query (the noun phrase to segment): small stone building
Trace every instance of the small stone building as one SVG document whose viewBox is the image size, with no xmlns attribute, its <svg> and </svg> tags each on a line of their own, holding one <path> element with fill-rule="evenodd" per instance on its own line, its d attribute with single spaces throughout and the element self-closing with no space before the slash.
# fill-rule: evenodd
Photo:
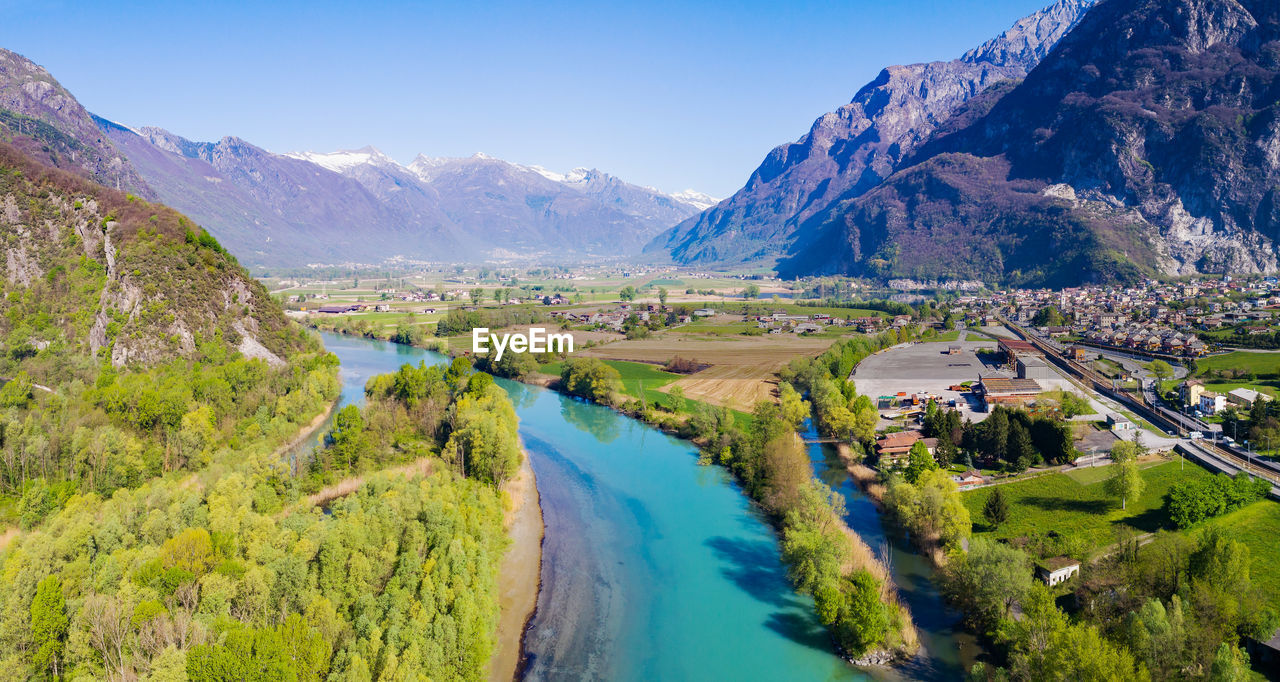
<svg viewBox="0 0 1280 682">
<path fill-rule="evenodd" d="M 1079 573 L 1080 566 L 1079 562 L 1068 557 L 1053 557 L 1042 561 L 1036 565 L 1036 577 L 1050 587 L 1055 586 L 1073 577 Z"/>
</svg>

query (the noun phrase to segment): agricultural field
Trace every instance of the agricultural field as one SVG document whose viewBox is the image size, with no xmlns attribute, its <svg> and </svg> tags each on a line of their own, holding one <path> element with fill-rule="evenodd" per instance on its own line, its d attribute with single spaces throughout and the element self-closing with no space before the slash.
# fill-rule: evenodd
<svg viewBox="0 0 1280 682">
<path fill-rule="evenodd" d="M 1229 353 L 1198 359 L 1196 365 L 1200 374 L 1218 370 L 1240 370 L 1252 372 L 1256 375 L 1275 375 L 1280 374 L 1280 353 L 1236 351 Z"/>
<path fill-rule="evenodd" d="M 757 401 L 771 398 L 776 386 L 776 373 L 794 358 L 818 355 L 831 344 L 831 339 L 802 337 L 790 334 L 776 335 L 711 337 L 686 334 L 662 333 L 646 339 L 622 340 L 586 350 L 581 354 L 606 359 L 662 365 L 676 356 L 713 366 L 683 378 L 672 383 L 679 386 L 689 398 L 748 412 Z"/>
<path fill-rule="evenodd" d="M 993 531 L 982 518 L 982 509 L 994 486 L 966 492 L 961 497 L 974 520 L 974 533 L 1003 539 L 1055 532 L 1080 538 L 1092 552 L 1113 543 L 1114 531 L 1125 526 L 1137 533 L 1148 533 L 1166 528 L 1167 520 L 1162 508 L 1164 495 L 1175 482 L 1209 476 L 1207 471 L 1190 462 L 1156 460 L 1144 464 L 1142 471 L 1145 487 L 1138 499 L 1129 501 L 1125 510 L 1121 509 L 1119 501 L 1106 494 L 1104 482 L 1109 474 L 1106 466 L 1072 472 L 1048 474 L 998 486 L 1005 495 L 1010 507 L 1010 519 Z"/>
</svg>

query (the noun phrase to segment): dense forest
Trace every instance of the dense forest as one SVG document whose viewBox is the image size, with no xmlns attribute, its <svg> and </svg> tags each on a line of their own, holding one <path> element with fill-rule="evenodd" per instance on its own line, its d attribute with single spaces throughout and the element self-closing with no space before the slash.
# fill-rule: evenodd
<svg viewBox="0 0 1280 682">
<path fill-rule="evenodd" d="M 75 495 L 43 525 L 14 539 L 1 558 L 7 589 L 0 593 L 0 660 L 7 669 L 64 676 L 99 675 L 114 679 L 266 680 L 401 679 L 410 674 L 436 679 L 481 679 L 492 648 L 497 618 L 497 567 L 506 545 L 500 484 L 514 473 L 520 460 L 514 411 L 505 393 L 486 374 L 472 373 L 462 360 L 449 368 L 415 366 L 369 380 L 366 408 L 345 407 L 307 476 L 292 476 L 284 464 L 267 456 L 222 462 L 195 474 L 171 474 L 109 496 Z M 381 474 L 376 470 L 407 461 L 421 465 Z"/>
</svg>

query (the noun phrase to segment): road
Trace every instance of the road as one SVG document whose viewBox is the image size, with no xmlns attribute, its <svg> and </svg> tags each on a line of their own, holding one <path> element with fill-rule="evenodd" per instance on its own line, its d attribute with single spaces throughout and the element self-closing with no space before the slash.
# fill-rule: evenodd
<svg viewBox="0 0 1280 682">
<path fill-rule="evenodd" d="M 1180 443 L 1179 450 L 1191 458 L 1211 468 L 1230 475 L 1243 471 L 1250 475 L 1263 478 L 1272 483 L 1271 497 L 1280 501 L 1280 466 L 1269 460 L 1254 458 L 1252 462 L 1211 442 L 1204 440 L 1193 441 L 1188 439 Z"/>
</svg>

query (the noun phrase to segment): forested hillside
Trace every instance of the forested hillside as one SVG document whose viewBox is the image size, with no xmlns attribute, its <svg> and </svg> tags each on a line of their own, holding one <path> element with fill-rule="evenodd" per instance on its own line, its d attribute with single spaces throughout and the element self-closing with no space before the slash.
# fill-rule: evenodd
<svg viewBox="0 0 1280 682">
<path fill-rule="evenodd" d="M 336 395 L 335 361 L 300 326 L 290 323 L 269 296 L 212 238 L 176 212 L 37 163 L 0 143 L 0 238 L 5 252 L 3 298 L 0 302 L 0 374 L 7 382 L 0 391 L 0 496 L 25 500 L 4 514 L 30 527 L 71 493 L 93 491 L 107 495 L 120 486 L 134 486 L 170 470 L 203 468 L 225 449 L 262 450 L 290 439 Z"/>
<path fill-rule="evenodd" d="M 317 456 L 296 463 L 279 447 L 293 440 L 337 395 L 336 359 L 284 312 L 212 237 L 178 213 L 37 162 L 0 142 L 0 235 L 4 250 L 0 334 L 0 529 L 0 669 L 31 679 L 290 680 L 391 678 L 411 672 L 437 679 L 479 679 L 492 649 L 497 615 L 496 574 L 505 544 L 500 486 L 521 460 L 511 403 L 486 375 L 472 375 L 465 362 L 448 370 L 414 367 L 370 383 L 370 409 L 346 408 Z M 375 470 L 410 461 L 398 475 Z"/>
<path fill-rule="evenodd" d="M 111 495 L 76 494 L 42 526 L 11 541 L 0 566 L 6 587 L 0 594 L 0 667 L 35 674 L 159 680 L 235 680 L 404 679 L 481 679 L 493 646 L 498 615 L 497 568 L 506 546 L 500 485 L 516 471 L 520 458 L 513 405 L 488 375 L 475 373 L 461 360 L 448 368 L 413 366 L 369 381 L 367 408 L 344 407 L 308 475 L 293 476 L 286 464 L 271 457 L 228 457 L 197 473 L 168 475 Z M 375 470 L 408 463 L 388 473 Z"/>
</svg>

